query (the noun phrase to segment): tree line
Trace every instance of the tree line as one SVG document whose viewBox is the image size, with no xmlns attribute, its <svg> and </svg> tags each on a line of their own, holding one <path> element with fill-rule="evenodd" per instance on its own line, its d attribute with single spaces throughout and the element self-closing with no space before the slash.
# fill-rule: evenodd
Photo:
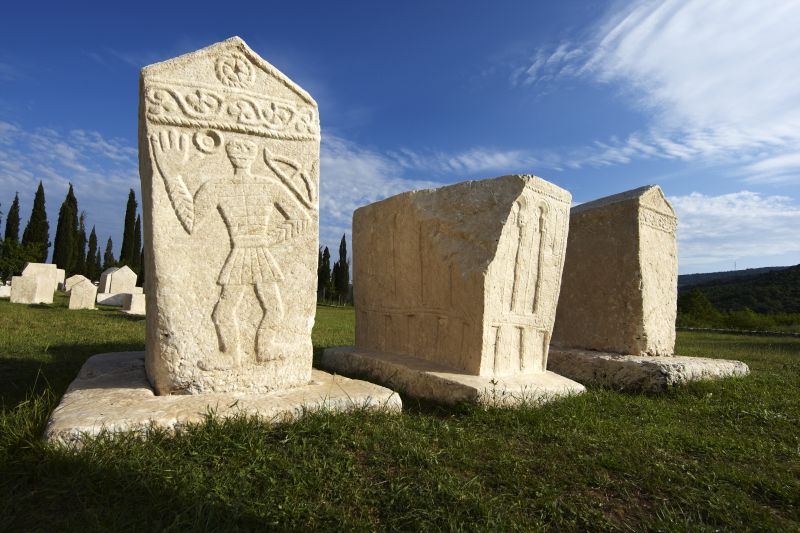
<svg viewBox="0 0 800 533">
<path fill-rule="evenodd" d="M 46 263 L 52 245 L 52 263 L 65 270 L 68 277 L 79 273 L 94 281 L 99 280 L 101 273 L 108 268 L 127 265 L 139 275 L 140 285 L 144 276 L 141 218 L 136 211 L 138 206 L 133 188 L 129 192 L 125 215 L 120 258 L 114 256 L 112 238 L 108 238 L 102 254 L 95 225 L 87 235 L 86 212 L 79 209 L 72 183 L 59 210 L 54 239 L 50 241 L 50 225 L 47 218 L 44 187 L 40 181 L 34 197 L 31 213 L 20 238 L 21 221 L 19 195 L 16 193 L 5 218 L 5 227 L 0 244 L 0 279 L 20 275 L 27 262 Z M 0 227 L 3 220 L 3 212 L 0 204 Z"/>
<path fill-rule="evenodd" d="M 338 301 L 339 305 L 347 302 L 350 290 L 350 279 L 349 275 L 350 265 L 347 254 L 347 247 L 345 235 L 343 235 L 339 247 L 339 260 L 334 263 L 331 268 L 331 256 L 328 247 L 320 247 L 318 257 L 318 279 L 317 292 L 319 301 Z"/>
</svg>

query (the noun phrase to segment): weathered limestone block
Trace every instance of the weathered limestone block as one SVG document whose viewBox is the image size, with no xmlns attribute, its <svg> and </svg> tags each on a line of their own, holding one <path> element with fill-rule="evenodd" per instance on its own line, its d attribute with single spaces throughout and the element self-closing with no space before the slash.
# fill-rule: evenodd
<svg viewBox="0 0 800 533">
<path fill-rule="evenodd" d="M 65 278 L 66 274 L 64 269 L 56 269 L 56 285 L 59 290 L 64 290 Z"/>
<path fill-rule="evenodd" d="M 38 287 L 40 280 L 35 277 L 14 276 L 12 279 L 10 298 L 11 303 L 33 304 L 38 303 L 37 299 Z"/>
<path fill-rule="evenodd" d="M 120 268 L 114 267 L 106 269 L 101 275 L 99 287 L 99 292 L 112 294 L 119 293 L 135 293 L 137 276 L 127 265 Z"/>
<path fill-rule="evenodd" d="M 69 298 L 68 309 L 95 309 L 95 302 L 97 291 L 97 287 L 87 279 L 84 280 L 71 286 L 69 293 Z"/>
<path fill-rule="evenodd" d="M 356 348 L 325 350 L 324 363 L 339 372 L 363 372 L 385 381 L 393 380 L 409 394 L 450 402 L 468 399 L 484 401 L 490 393 L 510 396 L 510 403 L 521 399 L 525 388 L 536 397 L 584 390 L 581 385 L 546 372 L 547 356 L 557 301 L 567 235 L 568 212 L 571 198 L 570 193 L 534 176 L 514 175 L 401 194 L 356 210 L 353 222 L 354 287 L 356 312 Z"/>
<path fill-rule="evenodd" d="M 322 410 L 342 411 L 358 407 L 399 412 L 402 404 L 397 394 L 383 387 L 314 370 L 307 386 L 264 394 L 236 393 L 156 396 L 145 375 L 145 352 L 120 352 L 97 355 L 89 358 L 47 423 L 44 438 L 51 442 L 80 446 L 85 439 L 93 437 L 103 431 L 112 432 L 138 431 L 145 437 L 150 427 L 178 431 L 188 425 L 202 422 L 211 410 L 220 419 L 242 415 L 257 416 L 266 422 L 279 423 L 298 418 L 308 411 Z"/>
<path fill-rule="evenodd" d="M 11 287 L 10 285 L 0 284 L 0 298 L 10 298 L 11 294 Z"/>
<path fill-rule="evenodd" d="M 36 278 L 36 293 L 32 302 L 26 303 L 53 303 L 53 296 L 57 286 L 57 281 L 58 275 L 56 265 L 52 264 L 38 263 L 28 263 L 22 271 L 22 277 L 31 278 Z"/>
<path fill-rule="evenodd" d="M 64 290 L 68 292 L 75 285 L 84 281 L 89 281 L 87 277 L 77 274 L 66 279 L 64 283 Z"/>
<path fill-rule="evenodd" d="M 122 305 L 122 310 L 128 314 L 144 316 L 146 312 L 146 298 L 144 294 L 126 294 L 124 297 L 124 301 Z"/>
<path fill-rule="evenodd" d="M 143 68 L 140 87 L 140 171 L 142 180 L 147 302 L 147 372 L 159 394 L 273 390 L 303 385 L 311 378 L 312 344 L 310 334 L 314 322 L 318 235 L 319 146 L 320 138 L 317 105 L 311 96 L 255 53 L 240 39 L 234 38 L 190 54 Z"/>
<path fill-rule="evenodd" d="M 677 247 L 675 235 L 677 220 L 673 209 L 658 186 L 647 186 L 576 206 L 571 210 L 569 235 L 561 291 L 553 336 L 553 346 L 595 350 L 637 355 L 673 355 L 677 301 Z"/>
<path fill-rule="evenodd" d="M 675 326 L 677 303 L 677 250 L 676 235 L 677 217 L 659 186 L 646 186 L 576 206 L 571 210 L 569 235 L 564 270 L 548 368 L 585 384 L 597 384 L 632 390 L 657 390 L 692 380 L 746 374 L 748 370 L 744 362 L 674 356 Z"/>
</svg>

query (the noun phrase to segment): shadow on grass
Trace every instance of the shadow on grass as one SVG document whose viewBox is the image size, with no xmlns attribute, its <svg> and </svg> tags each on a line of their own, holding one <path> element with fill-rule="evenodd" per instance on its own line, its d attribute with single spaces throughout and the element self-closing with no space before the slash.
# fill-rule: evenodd
<svg viewBox="0 0 800 533">
<path fill-rule="evenodd" d="M 69 384 L 77 375 L 81 367 L 89 357 L 100 353 L 143 350 L 140 343 L 103 343 L 79 344 L 54 344 L 47 348 L 41 359 L 0 356 L 0 407 L 5 410 L 12 409 L 31 395 L 39 394 L 47 388 L 51 388 L 60 397 L 65 391 Z"/>
</svg>

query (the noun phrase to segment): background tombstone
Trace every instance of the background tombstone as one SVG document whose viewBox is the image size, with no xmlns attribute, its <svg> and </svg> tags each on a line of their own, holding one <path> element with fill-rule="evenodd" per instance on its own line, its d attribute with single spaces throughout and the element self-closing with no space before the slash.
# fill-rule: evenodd
<svg viewBox="0 0 800 533">
<path fill-rule="evenodd" d="M 146 314 L 146 298 L 144 294 L 125 294 L 122 306 L 122 311 L 128 314 L 143 316 Z"/>
<path fill-rule="evenodd" d="M 12 279 L 10 298 L 11 303 L 31 304 L 40 303 L 37 300 L 38 289 L 40 281 L 38 278 L 34 277 L 14 276 Z"/>
<path fill-rule="evenodd" d="M 53 441 L 74 442 L 105 429 L 111 432 L 154 426 L 169 429 L 203 421 L 211 410 L 218 417 L 249 415 L 278 423 L 320 408 L 335 410 L 375 408 L 397 411 L 402 406 L 398 395 L 387 388 L 311 369 L 311 330 L 314 322 L 317 271 L 319 128 L 316 102 L 303 90 L 252 51 L 240 38 L 232 39 L 143 69 L 140 86 L 140 166 L 145 244 L 147 351 L 91 356 L 49 420 L 44 437 Z"/>
<path fill-rule="evenodd" d="M 69 299 L 68 308 L 73 310 L 76 309 L 95 309 L 95 301 L 97 293 L 97 287 L 87 279 L 85 279 L 77 283 L 73 284 L 69 292 Z"/>
<path fill-rule="evenodd" d="M 66 279 L 64 283 L 64 290 L 68 292 L 75 285 L 83 281 L 90 281 L 87 277 L 77 274 Z"/>
<path fill-rule="evenodd" d="M 60 290 L 65 290 L 64 287 L 66 273 L 64 269 L 56 269 L 56 288 Z"/>
<path fill-rule="evenodd" d="M 58 276 L 56 264 L 36 263 L 27 263 L 22 272 L 22 277 L 29 278 L 34 278 L 37 280 L 36 285 L 35 294 L 32 302 L 25 303 L 53 303 L 53 296 L 57 286 L 57 280 Z"/>
<path fill-rule="evenodd" d="M 620 388 L 657 390 L 669 385 L 699 378 L 746 374 L 748 370 L 742 362 L 670 356 L 674 354 L 678 264 L 676 235 L 677 217 L 659 186 L 646 186 L 576 206 L 571 210 L 569 237 L 560 297 L 554 330 L 549 368 L 583 383 L 599 383 Z"/>
<path fill-rule="evenodd" d="M 515 175 L 401 194 L 356 210 L 353 220 L 354 287 L 356 312 L 356 346 L 325 350 L 323 364 L 341 373 L 363 373 L 396 386 L 411 395 L 449 402 L 465 400 L 516 402 L 523 399 L 583 391 L 582 386 L 545 370 L 558 293 L 566 241 L 570 193 L 539 178 Z"/>
<path fill-rule="evenodd" d="M 10 298 L 11 292 L 11 286 L 9 285 L 4 284 L 0 284 L 0 298 Z"/>
<path fill-rule="evenodd" d="M 119 268 L 113 267 L 105 270 L 101 275 L 97 298 L 97 303 L 103 305 L 117 306 L 122 307 L 125 301 L 125 295 L 130 294 L 141 294 L 144 290 L 136 285 L 137 275 L 127 265 Z"/>
</svg>

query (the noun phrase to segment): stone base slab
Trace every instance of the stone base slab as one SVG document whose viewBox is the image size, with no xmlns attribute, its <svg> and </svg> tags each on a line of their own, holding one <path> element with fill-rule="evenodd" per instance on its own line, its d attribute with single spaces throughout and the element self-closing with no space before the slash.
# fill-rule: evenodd
<svg viewBox="0 0 800 533">
<path fill-rule="evenodd" d="M 352 346 L 325 349 L 322 359 L 322 366 L 328 370 L 347 375 L 365 376 L 414 397 L 450 404 L 462 402 L 475 402 L 487 405 L 511 406 L 527 402 L 540 403 L 563 396 L 585 392 L 585 386 L 551 372 L 502 377 L 486 377 L 456 373 L 452 369 L 421 359 L 405 355 L 357 350 Z"/>
<path fill-rule="evenodd" d="M 550 348 L 548 361 L 548 370 L 561 374 L 586 385 L 601 385 L 623 390 L 658 392 L 673 386 L 679 386 L 692 381 L 749 375 L 749 367 L 741 361 L 681 356 L 644 356 L 624 355 L 594 351 Z"/>
<path fill-rule="evenodd" d="M 46 426 L 44 438 L 49 441 L 72 445 L 79 444 L 82 439 L 98 435 L 101 431 L 116 432 L 136 431 L 146 435 L 148 428 L 153 427 L 177 431 L 189 424 L 201 423 L 211 411 L 220 419 L 243 414 L 257 416 L 267 421 L 277 423 L 299 418 L 305 412 L 323 409 L 335 411 L 364 408 L 400 411 L 402 406 L 399 396 L 391 390 L 366 382 L 333 375 L 314 369 L 311 382 L 306 386 L 263 394 L 232 393 L 156 396 L 147 379 L 144 364 L 145 352 L 118 352 L 96 355 L 88 359 L 52 414 Z"/>
</svg>

